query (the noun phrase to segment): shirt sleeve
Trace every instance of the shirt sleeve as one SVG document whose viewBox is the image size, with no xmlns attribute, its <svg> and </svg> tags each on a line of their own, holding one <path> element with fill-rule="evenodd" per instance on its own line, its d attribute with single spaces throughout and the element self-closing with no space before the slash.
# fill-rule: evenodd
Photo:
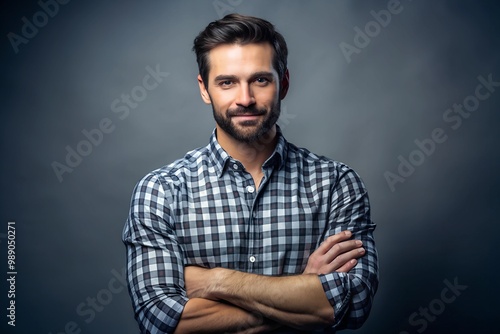
<svg viewBox="0 0 500 334">
<path fill-rule="evenodd" d="M 361 240 L 366 251 L 365 255 L 359 259 L 355 267 L 346 273 L 335 272 L 327 274 L 319 275 L 323 287 L 329 301 L 334 309 L 335 320 L 332 329 L 338 330 L 347 328 L 352 329 L 359 328 L 368 317 L 374 296 L 378 286 L 378 257 L 373 236 L 375 225 L 371 220 L 369 198 L 365 187 L 359 176 L 351 169 L 342 164 L 337 174 L 338 178 L 333 187 L 331 194 L 331 204 L 329 218 L 329 229 L 324 238 L 349 229 L 353 234 L 353 239 Z"/>
<path fill-rule="evenodd" d="M 132 299 L 135 317 L 139 324 L 141 333 L 173 333 L 188 299 L 184 287 L 183 255 L 174 232 L 173 216 L 171 210 L 171 191 L 168 183 L 158 175 L 151 173 L 142 179 L 136 186 L 133 193 L 129 215 L 124 228 L 123 237 L 127 253 L 127 276 L 130 294 Z"/>
</svg>

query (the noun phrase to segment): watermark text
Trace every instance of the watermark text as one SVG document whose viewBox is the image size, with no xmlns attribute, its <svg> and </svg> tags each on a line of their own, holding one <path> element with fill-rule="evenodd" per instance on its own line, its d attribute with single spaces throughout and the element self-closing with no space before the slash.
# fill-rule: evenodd
<svg viewBox="0 0 500 334">
<path fill-rule="evenodd" d="M 8 302 L 7 313 L 8 325 L 16 327 L 16 278 L 17 274 L 16 265 L 16 231 L 15 222 L 8 222 L 7 225 L 7 274 L 6 272 L 7 280 L 6 278 L 8 289 L 7 294 Z"/>
<path fill-rule="evenodd" d="M 446 133 L 447 131 L 442 127 L 435 127 L 426 138 L 413 140 L 416 148 L 406 155 L 399 155 L 397 158 L 399 164 L 395 171 L 384 171 L 384 177 L 390 190 L 394 192 L 398 183 L 403 183 L 415 172 L 417 167 L 421 166 L 426 160 L 429 157 L 437 151 L 438 145 L 446 142 L 449 137 Z M 443 112 L 442 117 L 443 121 L 450 129 L 454 131 L 458 130 L 466 119 L 470 118 L 479 107 L 481 102 L 487 100 L 495 91 L 497 87 L 500 87 L 500 82 L 493 79 L 493 74 L 490 73 L 485 77 L 481 75 L 477 77 L 478 83 L 472 94 L 465 97 L 461 103 L 455 103 Z"/>
</svg>

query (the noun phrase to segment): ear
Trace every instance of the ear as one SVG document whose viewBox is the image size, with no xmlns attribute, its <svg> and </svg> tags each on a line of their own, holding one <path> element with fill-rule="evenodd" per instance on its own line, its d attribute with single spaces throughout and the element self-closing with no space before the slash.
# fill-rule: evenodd
<svg viewBox="0 0 500 334">
<path fill-rule="evenodd" d="M 289 87 L 289 72 L 287 68 L 280 83 L 280 100 L 282 100 L 286 97 Z"/>
<path fill-rule="evenodd" d="M 201 77 L 201 75 L 198 75 L 197 78 L 199 86 L 201 97 L 203 101 L 207 104 L 211 104 L 211 99 L 209 94 Z"/>
</svg>

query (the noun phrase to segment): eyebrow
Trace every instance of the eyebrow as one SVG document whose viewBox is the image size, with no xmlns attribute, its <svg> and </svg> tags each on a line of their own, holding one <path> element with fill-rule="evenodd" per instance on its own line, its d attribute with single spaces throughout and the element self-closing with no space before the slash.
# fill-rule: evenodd
<svg viewBox="0 0 500 334">
<path fill-rule="evenodd" d="M 218 81 L 233 80 L 237 80 L 238 78 L 237 76 L 233 75 L 219 75 L 213 79 L 216 83 Z"/>
<path fill-rule="evenodd" d="M 273 74 L 272 72 L 264 71 L 258 71 L 260 72 L 256 72 L 251 75 L 250 78 L 252 80 L 259 77 L 273 78 Z M 214 80 L 215 82 L 220 81 L 230 80 L 235 81 L 239 79 L 239 77 L 234 75 L 219 75 L 214 78 Z"/>
</svg>

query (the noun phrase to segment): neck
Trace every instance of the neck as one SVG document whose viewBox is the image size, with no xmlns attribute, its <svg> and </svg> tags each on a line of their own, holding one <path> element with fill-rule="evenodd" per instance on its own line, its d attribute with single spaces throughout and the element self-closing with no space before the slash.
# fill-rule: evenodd
<svg viewBox="0 0 500 334">
<path fill-rule="evenodd" d="M 276 146 L 278 137 L 277 134 L 276 126 L 273 126 L 263 137 L 256 141 L 251 143 L 247 143 L 239 141 L 230 136 L 217 126 L 217 140 L 220 146 L 232 157 L 242 163 L 247 171 L 251 173 L 260 172 L 263 164 L 272 154 Z"/>
</svg>

